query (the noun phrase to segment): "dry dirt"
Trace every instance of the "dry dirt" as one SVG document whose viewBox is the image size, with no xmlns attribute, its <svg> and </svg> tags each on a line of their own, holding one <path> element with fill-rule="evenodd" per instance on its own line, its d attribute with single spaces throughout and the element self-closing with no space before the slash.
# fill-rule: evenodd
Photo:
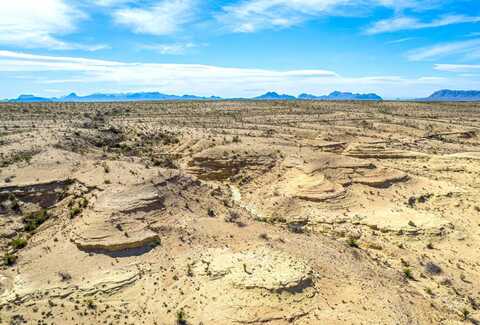
<svg viewBox="0 0 480 325">
<path fill-rule="evenodd" d="M 427 103 L 283 102 L 213 102 L 70 104 L 0 104 L 0 324 L 216 324 L 446 324 L 479 323 L 480 314 L 480 104 Z"/>
</svg>

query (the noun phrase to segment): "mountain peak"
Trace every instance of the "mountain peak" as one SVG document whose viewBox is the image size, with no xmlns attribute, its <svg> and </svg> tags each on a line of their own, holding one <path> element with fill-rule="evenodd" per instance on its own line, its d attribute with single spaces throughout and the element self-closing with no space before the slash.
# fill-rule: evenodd
<svg viewBox="0 0 480 325">
<path fill-rule="evenodd" d="M 125 93 L 96 93 L 85 96 L 78 96 L 74 91 L 68 95 L 58 98 L 44 98 L 31 95 L 21 95 L 16 99 L 8 100 L 11 102 L 109 102 L 132 101 L 150 101 L 173 100 L 216 100 L 221 98 L 219 97 L 203 97 L 191 95 L 184 95 L 180 96 L 174 95 L 163 94 L 159 92 L 147 92 Z"/>
<path fill-rule="evenodd" d="M 40 97 L 34 96 L 36 95 L 27 94 L 23 94 L 18 97 L 19 98 L 12 100 L 8 100 L 11 102 L 48 102 L 52 101 L 51 99 Z"/>
<path fill-rule="evenodd" d="M 298 99 L 307 100 L 382 100 L 382 98 L 376 94 L 372 93 L 366 94 L 360 94 L 348 92 L 334 91 L 329 94 L 330 95 L 317 96 L 310 94 L 303 93 L 298 96 Z"/>
<path fill-rule="evenodd" d="M 291 95 L 283 94 L 278 94 L 277 92 L 271 91 L 259 96 L 254 98 L 254 99 L 263 100 L 292 100 L 296 99 L 296 97 Z"/>
<path fill-rule="evenodd" d="M 480 101 L 480 90 L 457 90 L 443 89 L 435 92 L 424 100 L 441 101 Z"/>
<path fill-rule="evenodd" d="M 220 100 L 223 98 L 216 96 L 204 97 L 193 95 L 171 95 L 158 92 L 141 92 L 119 93 L 96 93 L 85 96 L 78 96 L 74 91 L 68 95 L 57 98 L 48 98 L 38 97 L 34 95 L 21 95 L 16 99 L 8 100 L 11 102 L 110 102 L 133 101 L 160 101 L 169 100 L 173 101 L 182 100 Z M 382 100 L 381 97 L 375 94 L 357 94 L 349 92 L 334 91 L 328 95 L 317 96 L 309 93 L 302 93 L 297 97 L 287 94 L 283 94 L 273 91 L 269 91 L 262 95 L 249 99 L 260 100 L 347 100 Z"/>
</svg>

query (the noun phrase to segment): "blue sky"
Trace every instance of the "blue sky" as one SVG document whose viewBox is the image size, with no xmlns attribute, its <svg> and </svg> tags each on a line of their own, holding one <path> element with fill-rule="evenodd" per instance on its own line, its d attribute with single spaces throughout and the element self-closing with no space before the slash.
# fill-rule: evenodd
<svg viewBox="0 0 480 325">
<path fill-rule="evenodd" d="M 65 95 L 73 91 L 82 95 L 97 92 L 157 91 L 174 94 L 218 95 L 226 97 L 253 96 L 270 90 L 297 95 L 303 91 L 319 95 L 336 90 L 359 92 L 375 92 L 386 98 L 409 98 L 426 96 L 437 89 L 480 89 L 480 0 L 231 0 L 215 1 L 193 0 L 16 0 L 0 2 L 0 98 L 11 98 L 25 93 L 51 97 Z"/>
</svg>

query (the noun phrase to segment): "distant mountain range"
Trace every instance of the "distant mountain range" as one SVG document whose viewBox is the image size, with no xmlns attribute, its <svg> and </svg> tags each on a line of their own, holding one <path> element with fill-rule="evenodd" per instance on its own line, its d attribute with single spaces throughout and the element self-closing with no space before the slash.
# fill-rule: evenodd
<svg viewBox="0 0 480 325">
<path fill-rule="evenodd" d="M 253 99 L 260 100 L 293 100 L 298 99 L 294 96 L 285 94 L 279 94 L 275 92 L 268 92 L 258 97 L 254 97 Z"/>
<path fill-rule="evenodd" d="M 440 90 L 435 92 L 427 98 L 419 99 L 425 101 L 480 101 L 480 91 L 476 90 L 451 90 L 446 89 Z"/>
<path fill-rule="evenodd" d="M 133 101 L 157 101 L 170 100 L 174 101 L 187 100 L 220 100 L 223 98 L 217 96 L 205 97 L 190 95 L 184 95 L 180 96 L 164 94 L 159 92 L 137 92 L 135 93 L 118 93 L 110 94 L 98 93 L 85 96 L 79 96 L 73 93 L 63 97 L 44 98 L 31 95 L 20 95 L 17 99 L 1 100 L 8 102 L 110 102 Z M 383 99 L 375 93 L 361 94 L 346 92 L 335 91 L 327 95 L 318 96 L 304 93 L 297 96 L 298 97 L 286 94 L 279 94 L 276 92 L 268 92 L 260 96 L 252 98 L 235 98 L 238 99 L 269 100 L 322 100 L 326 101 L 345 100 L 372 101 L 379 101 Z M 414 99 L 420 101 L 480 101 L 480 91 L 476 90 L 452 90 L 444 89 L 436 92 L 426 98 Z"/>
<path fill-rule="evenodd" d="M 305 93 L 301 94 L 297 97 L 291 95 L 283 94 L 279 94 L 275 92 L 269 92 L 263 95 L 253 98 L 259 100 L 308 100 L 324 100 L 328 101 L 339 100 L 383 100 L 380 96 L 372 93 L 368 94 L 356 94 L 348 92 L 343 92 L 335 91 L 327 95 L 318 96 L 314 95 Z"/>
<path fill-rule="evenodd" d="M 53 101 L 47 98 L 38 97 L 33 95 L 20 95 L 17 99 L 5 100 L 8 102 L 50 102 Z"/>
<path fill-rule="evenodd" d="M 12 102 L 99 102 L 110 102 L 133 101 L 143 101 L 182 100 L 220 100 L 223 98 L 217 96 L 205 97 L 190 95 L 176 96 L 178 95 L 170 95 L 157 92 L 140 92 L 136 93 L 129 93 L 107 94 L 100 93 L 84 96 L 79 96 L 74 93 L 61 97 L 46 98 L 33 95 L 21 95 L 17 98 L 3 101 Z M 279 94 L 275 92 L 268 92 L 260 96 L 252 98 L 235 98 L 238 99 L 268 100 L 382 100 L 381 97 L 375 94 L 355 94 L 347 92 L 334 91 L 330 95 L 318 96 L 307 94 L 302 94 L 297 97 L 285 94 Z"/>
<path fill-rule="evenodd" d="M 164 94 L 157 92 L 139 92 L 137 93 L 128 93 L 108 94 L 98 93 L 85 96 L 78 96 L 77 94 L 73 93 L 63 97 L 55 98 L 57 97 L 49 98 L 38 97 L 33 95 L 22 95 L 15 99 L 7 100 L 10 102 L 108 102 L 131 101 L 147 101 L 170 100 L 215 100 L 222 99 L 219 97 L 202 97 L 191 95 L 186 95 L 180 96 Z"/>
<path fill-rule="evenodd" d="M 309 94 L 302 94 L 298 96 L 298 99 L 309 100 L 370 100 L 375 101 L 382 100 L 382 98 L 376 94 L 372 93 L 366 94 L 360 94 L 345 92 L 334 91 L 328 95 L 321 96 L 317 96 Z"/>
</svg>

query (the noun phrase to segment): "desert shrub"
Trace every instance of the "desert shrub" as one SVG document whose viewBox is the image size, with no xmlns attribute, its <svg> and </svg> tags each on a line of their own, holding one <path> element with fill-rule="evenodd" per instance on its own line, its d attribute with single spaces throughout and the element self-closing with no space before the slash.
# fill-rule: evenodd
<svg viewBox="0 0 480 325">
<path fill-rule="evenodd" d="M 110 173 L 110 169 L 108 165 L 104 162 L 102 165 L 103 168 L 105 173 Z"/>
<path fill-rule="evenodd" d="M 409 268 L 405 268 L 403 271 L 403 273 L 405 277 L 406 278 L 412 280 L 414 279 L 413 273 L 411 269 Z"/>
<path fill-rule="evenodd" d="M 96 305 L 94 301 L 91 299 L 90 299 L 86 301 L 86 304 L 88 309 L 92 309 L 92 310 L 96 309 Z"/>
<path fill-rule="evenodd" d="M 26 162 L 24 163 L 30 164 L 31 160 L 32 159 L 34 155 L 38 153 L 38 151 L 21 151 L 12 155 L 6 159 L 0 161 L 0 167 L 7 167 L 13 164 L 17 163 Z"/>
<path fill-rule="evenodd" d="M 70 218 L 73 218 L 81 213 L 81 209 L 78 207 L 73 207 L 69 212 Z"/>
<path fill-rule="evenodd" d="M 58 274 L 60 277 L 62 282 L 66 282 L 71 280 L 72 278 L 72 277 L 69 273 L 65 272 L 59 272 Z"/>
<path fill-rule="evenodd" d="M 16 255 L 10 253 L 6 253 L 3 258 L 4 265 L 11 266 L 13 266 L 16 262 L 18 258 Z"/>
<path fill-rule="evenodd" d="M 16 250 L 21 249 L 27 246 L 27 240 L 21 237 L 18 237 L 14 239 L 10 242 L 10 246 L 14 248 Z"/>
<path fill-rule="evenodd" d="M 176 317 L 176 325 L 188 325 L 188 323 L 186 319 L 187 316 L 184 310 L 182 309 L 178 311 L 177 310 Z"/>
<path fill-rule="evenodd" d="M 240 215 L 235 211 L 229 211 L 228 215 L 225 216 L 224 221 L 230 223 L 236 223 L 240 219 Z"/>
<path fill-rule="evenodd" d="M 348 246 L 355 248 L 359 248 L 359 245 L 357 239 L 351 236 L 349 238 L 348 236 L 347 242 Z"/>
<path fill-rule="evenodd" d="M 48 211 L 45 209 L 32 213 L 23 219 L 23 223 L 25 224 L 25 230 L 28 232 L 32 232 L 35 230 L 46 221 L 49 217 Z"/>
<path fill-rule="evenodd" d="M 80 202 L 79 203 L 79 204 L 81 208 L 85 208 L 87 207 L 89 202 L 86 198 L 82 198 Z"/>
</svg>

